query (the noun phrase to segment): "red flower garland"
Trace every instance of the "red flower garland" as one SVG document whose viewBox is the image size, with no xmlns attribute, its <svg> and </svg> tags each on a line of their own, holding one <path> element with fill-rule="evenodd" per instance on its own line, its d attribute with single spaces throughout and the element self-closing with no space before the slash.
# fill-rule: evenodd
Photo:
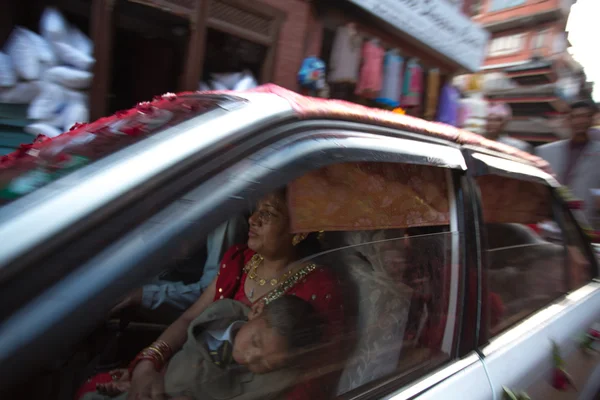
<svg viewBox="0 0 600 400">
<path fill-rule="evenodd" d="M 566 371 L 564 367 L 564 361 L 561 356 L 559 348 L 557 344 L 553 342 L 553 353 L 554 367 L 552 377 L 552 386 L 556 389 L 560 391 L 565 391 L 570 388 L 574 388 L 573 380 L 570 376 Z"/>
</svg>

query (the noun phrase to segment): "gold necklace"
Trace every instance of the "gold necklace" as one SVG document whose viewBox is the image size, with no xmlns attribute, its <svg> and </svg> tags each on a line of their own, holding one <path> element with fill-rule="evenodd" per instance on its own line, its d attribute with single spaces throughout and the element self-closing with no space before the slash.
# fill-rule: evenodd
<svg viewBox="0 0 600 400">
<path fill-rule="evenodd" d="M 259 266 L 262 265 L 264 258 L 258 254 L 255 254 L 248 262 L 244 268 L 244 270 L 247 274 L 248 278 L 256 282 L 261 286 L 264 286 L 268 281 L 271 286 L 277 286 L 280 282 L 285 280 L 289 276 L 292 274 L 292 270 L 286 272 L 277 278 L 266 279 L 266 278 L 260 276 L 257 272 Z"/>
</svg>

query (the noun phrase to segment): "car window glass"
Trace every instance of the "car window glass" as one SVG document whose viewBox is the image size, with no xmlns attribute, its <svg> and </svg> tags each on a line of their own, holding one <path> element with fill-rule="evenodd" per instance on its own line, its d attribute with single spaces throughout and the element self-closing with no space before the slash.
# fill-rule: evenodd
<svg viewBox="0 0 600 400">
<path fill-rule="evenodd" d="M 562 231 L 563 235 L 557 238 L 567 249 L 567 254 L 568 282 L 570 290 L 575 290 L 590 282 L 593 277 L 593 265 L 589 257 L 591 256 L 590 252 L 585 248 L 589 246 L 589 240 L 584 236 L 585 234 L 579 226 L 576 217 L 572 212 L 576 210 L 571 210 L 565 205 L 561 205 L 556 208 L 557 221 L 561 220 Z"/>
<path fill-rule="evenodd" d="M 292 295 L 308 304 L 318 315 L 318 323 L 310 325 L 306 338 L 318 332 L 318 340 L 300 339 L 289 365 L 273 375 L 257 373 L 249 390 L 289 391 L 299 399 L 309 399 L 326 393 L 327 398 L 365 392 L 376 386 L 394 381 L 386 390 L 396 390 L 454 359 L 459 320 L 457 311 L 463 285 L 459 281 L 461 234 L 451 227 L 452 203 L 448 170 L 435 167 L 385 163 L 349 163 L 335 165 L 309 173 L 227 219 L 198 245 L 190 245 L 197 238 L 183 239 L 178 254 L 160 275 L 147 282 L 138 292 L 139 298 L 113 313 L 108 323 L 100 327 L 89 340 L 81 344 L 69 368 L 78 365 L 77 384 L 94 383 L 98 372 L 128 365 L 138 352 L 151 343 L 205 292 L 212 290 L 211 307 L 217 307 L 220 299 L 250 305 L 266 302 L 267 306 Z M 288 272 L 271 276 L 252 249 L 260 245 L 266 255 L 271 250 L 271 241 L 291 250 L 297 255 Z M 187 340 L 207 347 L 227 333 L 221 329 L 233 326 L 228 321 L 187 331 Z M 181 358 L 172 358 L 165 375 L 166 391 L 173 387 L 168 382 L 191 380 L 194 390 L 199 390 L 191 368 L 183 368 L 177 363 Z M 218 348 L 206 355 L 209 363 L 221 362 Z M 223 310 L 211 308 L 210 313 L 195 318 L 214 318 Z M 247 368 L 245 354 L 233 358 Z M 262 347 L 260 339 L 252 339 L 247 346 Z M 262 367 L 281 364 L 270 358 Z M 266 226 L 285 227 L 283 231 L 269 230 Z M 244 323 L 244 316 L 237 316 L 236 322 Z"/>
<path fill-rule="evenodd" d="M 490 295 L 484 298 L 486 320 L 491 336 L 496 335 L 552 302 L 589 278 L 589 262 L 577 244 L 575 235 L 568 228 L 565 232 L 561 227 L 564 216 L 555 203 L 550 188 L 542 184 L 491 175 L 476 178 L 481 194 L 484 227 L 487 241 L 486 255 L 487 267 L 485 274 Z"/>
<path fill-rule="evenodd" d="M 458 260 L 452 260 L 452 248 L 459 245 L 461 235 L 450 230 L 450 207 L 448 195 L 448 173 L 443 169 L 416 165 L 373 163 L 336 164 L 307 174 L 288 185 L 286 193 L 292 231 L 307 232 L 312 242 L 300 264 L 306 267 L 315 266 L 317 271 L 299 275 L 298 279 L 310 286 L 311 279 L 319 283 L 308 288 L 289 289 L 286 293 L 306 299 L 320 309 L 327 309 L 327 320 L 324 326 L 325 336 L 317 349 L 308 356 L 311 372 L 306 376 L 308 390 L 316 384 L 328 389 L 331 396 L 366 390 L 384 379 L 401 378 L 408 382 L 450 360 L 455 341 L 456 301 L 458 294 L 458 282 L 451 279 L 452 268 L 458 268 Z M 265 276 L 260 266 L 253 270 L 251 260 L 246 262 L 247 271 L 246 280 L 252 278 L 259 283 L 255 292 L 236 293 L 235 298 L 242 301 L 251 296 L 269 299 L 263 288 L 273 285 L 273 277 Z M 258 203 L 239 215 L 252 214 L 249 225 L 252 232 L 254 218 L 269 221 L 279 218 L 277 212 Z M 227 298 L 227 287 L 220 277 L 232 268 L 223 260 L 218 268 L 216 296 Z M 248 234 L 235 235 L 231 232 L 247 230 L 242 220 L 229 220 L 227 230 L 232 238 L 241 239 Z M 218 228 L 213 234 L 214 240 L 224 241 L 223 233 L 216 239 Z M 211 253 L 211 242 L 207 242 L 207 254 Z M 229 243 L 220 249 L 228 250 Z"/>
<path fill-rule="evenodd" d="M 143 140 L 173 126 L 214 110 L 230 98 L 210 97 L 190 94 L 177 96 L 173 94 L 158 97 L 152 102 L 140 103 L 135 109 L 119 112 L 111 117 L 104 118 L 90 124 L 77 124 L 67 133 L 51 139 L 40 134 L 32 144 L 24 144 L 14 152 L 0 158 L 0 206 L 7 204 L 59 178 L 71 173 L 126 147 Z"/>
</svg>

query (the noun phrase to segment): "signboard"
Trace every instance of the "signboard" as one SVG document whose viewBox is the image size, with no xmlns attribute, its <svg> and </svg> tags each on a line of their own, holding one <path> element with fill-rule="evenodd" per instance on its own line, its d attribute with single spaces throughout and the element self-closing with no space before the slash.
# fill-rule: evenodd
<svg viewBox="0 0 600 400">
<path fill-rule="evenodd" d="M 470 71 L 478 71 L 484 61 L 489 33 L 455 8 L 444 0 L 348 0 L 369 12 L 401 31 L 411 36 L 427 46 L 450 59 Z"/>
<path fill-rule="evenodd" d="M 193 13 L 196 9 L 196 5 L 200 3 L 195 0 L 129 0 L 129 1 L 160 9 L 160 10 L 174 14 L 187 19 L 194 17 Z"/>
</svg>

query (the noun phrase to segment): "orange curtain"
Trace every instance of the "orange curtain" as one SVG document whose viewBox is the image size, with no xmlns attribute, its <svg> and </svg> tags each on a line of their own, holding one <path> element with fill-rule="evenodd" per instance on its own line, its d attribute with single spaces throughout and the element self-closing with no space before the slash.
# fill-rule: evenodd
<svg viewBox="0 0 600 400">
<path fill-rule="evenodd" d="M 484 221 L 486 223 L 509 223 L 532 224 L 547 220 L 552 218 L 551 202 L 549 189 L 541 184 L 514 179 L 491 175 L 476 178 L 480 188 Z"/>
<path fill-rule="evenodd" d="M 380 229 L 392 229 L 421 226 L 444 225 L 449 223 L 448 189 L 445 169 L 427 166 L 387 163 L 344 163 L 326 167 L 308 174 L 290 184 L 288 190 L 292 230 L 294 232 L 371 230 Z"/>
</svg>

